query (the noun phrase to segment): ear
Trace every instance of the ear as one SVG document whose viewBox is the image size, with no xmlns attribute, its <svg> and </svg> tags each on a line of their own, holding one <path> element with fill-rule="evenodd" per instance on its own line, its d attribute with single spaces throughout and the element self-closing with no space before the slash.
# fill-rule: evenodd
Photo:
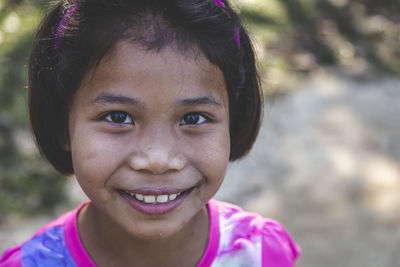
<svg viewBox="0 0 400 267">
<path fill-rule="evenodd" d="M 69 142 L 63 142 L 62 144 L 61 142 L 61 147 L 64 151 L 69 152 L 71 151 L 70 144 Z"/>
<path fill-rule="evenodd" d="M 70 143 L 69 134 L 64 134 L 64 136 L 62 136 L 60 141 L 60 145 L 62 149 L 63 150 L 67 152 L 70 152 L 71 151 L 71 147 Z"/>
</svg>

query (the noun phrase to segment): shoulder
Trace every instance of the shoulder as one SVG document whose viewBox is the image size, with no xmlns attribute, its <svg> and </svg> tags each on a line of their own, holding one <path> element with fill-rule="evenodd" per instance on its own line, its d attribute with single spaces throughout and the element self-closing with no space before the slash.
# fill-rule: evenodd
<svg viewBox="0 0 400 267">
<path fill-rule="evenodd" d="M 74 223 L 77 213 L 82 206 L 79 207 L 79 208 L 64 214 L 55 220 L 50 222 L 41 228 L 28 240 L 21 245 L 9 249 L 4 252 L 0 260 L 0 267 L 33 266 L 76 266 L 68 250 L 65 238 L 65 228 L 69 228 L 74 227 L 73 223 Z"/>
<path fill-rule="evenodd" d="M 47 259 L 54 257 L 59 257 L 63 250 L 65 246 L 63 245 L 65 244 L 63 236 L 62 226 L 51 226 L 43 231 L 42 229 L 37 233 L 30 239 L 19 246 L 11 248 L 5 251 L 0 261 L 0 267 L 10 266 L 14 267 L 19 266 L 37 266 L 43 263 L 48 263 Z"/>
<path fill-rule="evenodd" d="M 45 230 L 45 231 L 23 244 L 21 251 L 21 261 L 24 266 L 76 266 L 76 265 L 70 253 L 66 244 L 64 232 L 64 225 L 54 226 Z"/>
<path fill-rule="evenodd" d="M 7 249 L 6 251 L 5 251 L 0 259 L 0 267 L 18 267 L 22 266 L 21 263 L 21 246 L 18 246 Z"/>
<path fill-rule="evenodd" d="M 213 200 L 211 204 L 214 208 L 218 210 L 219 217 L 220 237 L 220 241 L 218 255 L 227 255 L 231 259 L 236 257 L 238 261 L 240 257 L 254 260 L 254 266 L 272 266 L 287 267 L 294 266 L 294 262 L 298 256 L 300 251 L 299 248 L 285 229 L 279 222 L 265 218 L 255 213 L 245 211 L 239 207 L 232 204 Z"/>
</svg>

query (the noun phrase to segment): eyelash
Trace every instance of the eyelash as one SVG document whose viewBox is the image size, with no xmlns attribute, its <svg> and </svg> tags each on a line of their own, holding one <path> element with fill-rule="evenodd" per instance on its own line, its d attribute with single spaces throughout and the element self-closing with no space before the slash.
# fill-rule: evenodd
<svg viewBox="0 0 400 267">
<path fill-rule="evenodd" d="M 101 119 L 105 120 L 108 122 L 116 124 L 130 124 L 134 125 L 135 124 L 132 118 L 128 113 L 121 111 L 111 111 L 113 112 L 108 112 L 108 113 L 101 117 Z M 199 125 L 212 120 L 208 117 L 199 113 L 188 113 L 183 116 L 179 122 L 179 126 L 190 125 Z M 117 119 L 121 119 L 123 121 L 114 121 Z M 113 117 L 117 115 L 119 116 L 117 117 Z"/>
<path fill-rule="evenodd" d="M 210 121 L 210 117 L 209 119 L 207 116 L 197 113 L 188 113 L 183 116 L 179 123 L 180 126 L 185 125 L 199 125 L 204 123 Z M 189 123 L 184 121 L 186 117 L 187 119 L 190 116 L 192 116 L 191 120 L 192 118 L 193 120 L 193 116 L 196 116 L 195 121 L 194 123 Z M 199 121 L 200 119 L 200 123 Z"/>
<path fill-rule="evenodd" d="M 113 111 L 106 114 L 101 118 L 105 120 L 108 122 L 118 124 L 130 124 L 134 125 L 134 124 L 133 120 L 131 116 L 125 112 L 121 111 Z M 123 117 L 123 121 L 121 122 L 113 121 L 116 119 L 115 117 L 113 118 L 114 115 L 122 115 Z M 128 120 L 128 122 L 125 121 Z"/>
</svg>

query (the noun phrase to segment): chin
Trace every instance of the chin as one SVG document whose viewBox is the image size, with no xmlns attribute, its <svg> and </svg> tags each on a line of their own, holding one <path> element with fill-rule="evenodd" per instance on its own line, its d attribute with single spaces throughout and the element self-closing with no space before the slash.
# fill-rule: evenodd
<svg viewBox="0 0 400 267">
<path fill-rule="evenodd" d="M 170 226 L 163 222 L 159 222 L 157 223 L 148 223 L 144 226 L 140 227 L 136 227 L 136 228 L 129 231 L 128 232 L 130 235 L 137 239 L 139 239 L 149 241 L 153 241 L 171 238 L 172 237 L 176 235 L 181 231 L 183 227 L 171 226 Z"/>
</svg>

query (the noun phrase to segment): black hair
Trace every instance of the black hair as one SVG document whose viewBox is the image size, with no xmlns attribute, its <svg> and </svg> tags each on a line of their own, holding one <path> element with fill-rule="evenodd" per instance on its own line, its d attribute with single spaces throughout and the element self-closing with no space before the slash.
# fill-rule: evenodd
<svg viewBox="0 0 400 267">
<path fill-rule="evenodd" d="M 230 156 L 231 161 L 241 158 L 250 150 L 258 134 L 262 113 L 262 95 L 251 41 L 237 14 L 225 0 L 222 5 L 212 0 L 64 0 L 56 2 L 42 22 L 35 37 L 29 65 L 29 108 L 31 124 L 39 149 L 57 170 L 65 174 L 73 174 L 71 154 L 65 147 L 68 139 L 68 121 L 69 111 L 73 96 L 87 72 L 98 63 L 120 41 L 127 40 L 138 44 L 147 50 L 158 51 L 166 47 L 174 45 L 179 47 L 180 51 L 198 50 L 213 64 L 220 69 L 224 77 L 229 99 L 231 151 Z"/>
</svg>

